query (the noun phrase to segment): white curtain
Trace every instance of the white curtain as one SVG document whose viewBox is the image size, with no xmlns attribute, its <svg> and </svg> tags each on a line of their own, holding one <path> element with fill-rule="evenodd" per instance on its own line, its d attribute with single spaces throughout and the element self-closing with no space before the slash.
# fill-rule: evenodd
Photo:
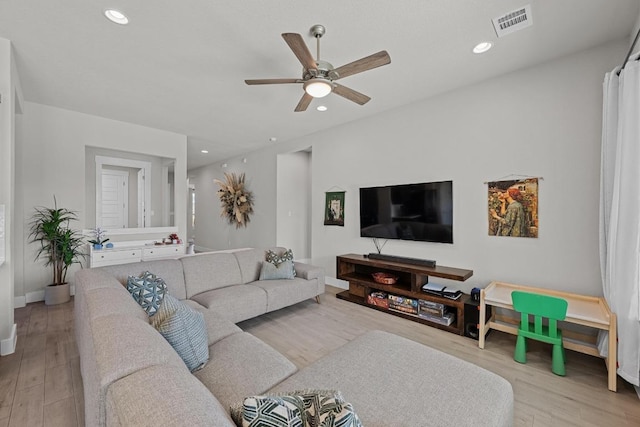
<svg viewBox="0 0 640 427">
<path fill-rule="evenodd" d="M 604 82 L 602 154 L 601 159 L 600 230 L 600 252 L 603 292 L 612 311 L 617 314 L 618 330 L 618 375 L 638 387 L 640 374 L 640 62 L 633 56 L 618 77 L 619 67 L 606 74 Z M 606 346 L 599 344 L 600 352 L 606 355 Z"/>
</svg>

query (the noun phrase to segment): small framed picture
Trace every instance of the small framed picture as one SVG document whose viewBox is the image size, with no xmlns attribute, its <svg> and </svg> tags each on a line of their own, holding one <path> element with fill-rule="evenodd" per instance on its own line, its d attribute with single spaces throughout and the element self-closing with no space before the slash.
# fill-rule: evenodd
<svg viewBox="0 0 640 427">
<path fill-rule="evenodd" d="M 326 192 L 325 210 L 324 221 L 324 225 L 333 225 L 344 226 L 344 214 L 345 192 Z"/>
</svg>

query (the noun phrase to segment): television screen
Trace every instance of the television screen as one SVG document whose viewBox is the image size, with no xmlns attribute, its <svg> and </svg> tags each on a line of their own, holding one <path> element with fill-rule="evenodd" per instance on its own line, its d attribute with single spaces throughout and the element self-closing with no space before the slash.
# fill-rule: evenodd
<svg viewBox="0 0 640 427">
<path fill-rule="evenodd" d="M 361 237 L 366 237 L 449 243 L 453 243 L 453 208 L 452 181 L 437 182 L 377 187 L 360 188 L 360 219 Z"/>
</svg>

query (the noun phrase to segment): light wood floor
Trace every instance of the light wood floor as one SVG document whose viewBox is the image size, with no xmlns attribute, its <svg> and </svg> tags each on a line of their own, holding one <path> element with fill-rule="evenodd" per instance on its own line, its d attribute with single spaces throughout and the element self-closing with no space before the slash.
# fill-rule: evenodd
<svg viewBox="0 0 640 427">
<path fill-rule="evenodd" d="M 319 305 L 310 300 L 285 309 L 243 322 L 239 326 L 263 340 L 285 355 L 299 367 L 305 366 L 367 331 L 377 329 L 389 331 L 456 356 L 501 375 L 512 383 L 515 395 L 515 426 L 640 426 L 640 402 L 633 388 L 619 377 L 617 393 L 608 391 L 606 369 L 602 359 L 567 351 L 567 376 L 563 378 L 551 374 L 550 348 L 543 345 L 531 345 L 525 366 L 512 360 L 515 337 L 494 331 L 488 336 L 485 350 L 478 349 L 476 341 L 402 319 L 337 299 L 333 295 L 340 290 L 329 286 Z M 42 303 L 31 304 L 14 312 L 18 328 L 18 346 L 14 354 L 0 358 L 0 426 L 84 426 L 83 397 L 78 354 L 73 331 L 73 302 L 49 308 Z M 407 383 L 407 392 L 411 392 L 411 385 Z"/>
</svg>

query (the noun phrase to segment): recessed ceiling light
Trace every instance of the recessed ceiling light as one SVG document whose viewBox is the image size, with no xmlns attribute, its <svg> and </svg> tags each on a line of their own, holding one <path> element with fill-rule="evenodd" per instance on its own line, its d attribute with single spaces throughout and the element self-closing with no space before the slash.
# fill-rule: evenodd
<svg viewBox="0 0 640 427">
<path fill-rule="evenodd" d="M 492 43 L 490 42 L 481 42 L 474 47 L 473 50 L 474 53 L 478 54 L 486 52 L 492 47 Z"/>
<path fill-rule="evenodd" d="M 319 105 L 316 109 L 319 111 L 323 111 L 321 112 L 327 111 L 327 107 L 323 105 Z"/>
<path fill-rule="evenodd" d="M 208 150 L 201 150 L 201 153 L 206 154 L 210 153 L 209 152 Z"/>
<path fill-rule="evenodd" d="M 128 24 L 129 21 L 128 17 L 121 12 L 117 10 L 113 9 L 107 9 L 104 11 L 104 15 L 111 21 L 117 24 L 124 25 Z"/>
</svg>

